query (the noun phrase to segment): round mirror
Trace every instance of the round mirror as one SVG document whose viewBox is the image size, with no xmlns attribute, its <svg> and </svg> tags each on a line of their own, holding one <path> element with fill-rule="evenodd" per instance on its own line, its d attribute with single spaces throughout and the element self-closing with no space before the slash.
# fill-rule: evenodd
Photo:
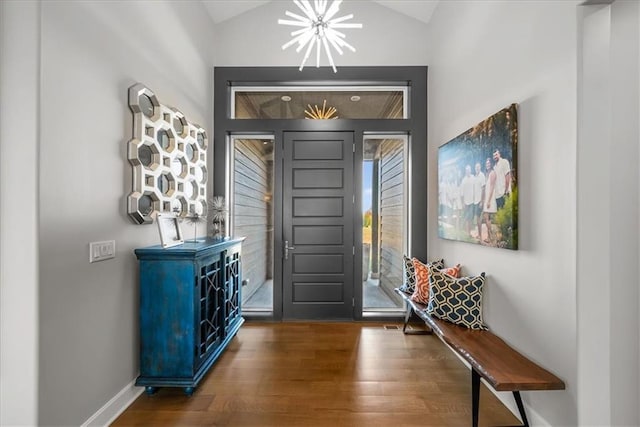
<svg viewBox="0 0 640 427">
<path fill-rule="evenodd" d="M 147 216 L 153 211 L 153 199 L 148 195 L 144 195 L 139 199 L 138 204 L 138 208 L 140 212 L 142 215 Z"/>
<path fill-rule="evenodd" d="M 154 107 L 153 103 L 151 99 L 148 95 L 142 94 L 139 97 L 138 101 L 141 111 L 145 116 L 150 118 L 153 116 L 154 112 Z"/>
<path fill-rule="evenodd" d="M 151 146 L 145 145 L 141 145 L 143 146 L 138 147 L 138 159 L 140 160 L 141 164 L 147 168 L 148 168 L 152 165 L 153 161 L 153 152 L 150 147 Z"/>
<path fill-rule="evenodd" d="M 170 138 L 168 133 L 166 130 L 162 129 L 162 130 L 158 131 L 157 138 L 158 143 L 159 143 L 163 150 L 168 150 L 170 146 Z"/>
</svg>

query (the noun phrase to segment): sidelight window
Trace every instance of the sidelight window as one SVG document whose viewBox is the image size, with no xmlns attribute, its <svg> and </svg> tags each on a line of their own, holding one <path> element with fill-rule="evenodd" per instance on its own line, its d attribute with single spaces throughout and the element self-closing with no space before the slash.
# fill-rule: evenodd
<svg viewBox="0 0 640 427">
<path fill-rule="evenodd" d="M 363 275 L 363 311 L 394 311 L 403 307 L 401 299 L 392 290 L 403 283 L 403 254 L 407 253 L 408 218 L 407 199 L 407 137 L 404 135 L 390 136 L 364 136 L 362 205 L 363 225 L 362 233 Z"/>
<path fill-rule="evenodd" d="M 271 312 L 273 308 L 273 243 L 274 217 L 273 212 L 274 148 L 273 135 L 243 137 L 233 135 L 230 139 L 231 152 L 230 185 L 228 192 L 231 208 L 230 227 L 231 235 L 246 237 L 242 249 L 243 263 L 242 306 L 245 311 Z"/>
</svg>

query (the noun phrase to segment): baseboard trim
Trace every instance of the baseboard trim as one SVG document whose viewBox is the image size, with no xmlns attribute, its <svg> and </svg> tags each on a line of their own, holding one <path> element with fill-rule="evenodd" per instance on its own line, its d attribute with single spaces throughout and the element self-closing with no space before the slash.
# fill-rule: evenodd
<svg viewBox="0 0 640 427">
<path fill-rule="evenodd" d="M 104 405 L 94 414 L 89 419 L 83 423 L 81 427 L 98 426 L 108 426 L 138 398 L 143 393 L 144 387 L 135 387 L 135 380 L 127 385 Z"/>
</svg>

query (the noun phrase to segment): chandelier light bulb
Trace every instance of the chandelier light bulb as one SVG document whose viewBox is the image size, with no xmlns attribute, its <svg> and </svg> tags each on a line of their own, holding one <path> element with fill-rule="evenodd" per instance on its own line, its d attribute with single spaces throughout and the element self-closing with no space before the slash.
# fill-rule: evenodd
<svg viewBox="0 0 640 427">
<path fill-rule="evenodd" d="M 331 51 L 332 47 L 339 55 L 343 55 L 345 47 L 355 53 L 356 49 L 346 41 L 346 35 L 336 29 L 361 29 L 363 24 L 345 22 L 354 18 L 353 14 L 335 17 L 343 0 L 334 0 L 329 7 L 329 0 L 314 0 L 312 6 L 310 0 L 293 0 L 294 4 L 300 9 L 302 15 L 288 11 L 284 12 L 286 16 L 293 19 L 279 19 L 277 23 L 300 28 L 290 33 L 292 39 L 282 46 L 283 50 L 297 44 L 296 52 L 300 52 L 306 48 L 299 70 L 301 71 L 315 48 L 316 52 L 316 67 L 320 66 L 321 56 L 323 49 L 334 72 L 337 72 Z"/>
</svg>

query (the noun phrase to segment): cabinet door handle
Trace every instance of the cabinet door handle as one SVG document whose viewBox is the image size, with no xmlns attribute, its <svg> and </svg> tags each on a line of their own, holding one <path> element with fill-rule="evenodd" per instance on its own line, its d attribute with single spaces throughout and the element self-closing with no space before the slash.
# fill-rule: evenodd
<svg viewBox="0 0 640 427">
<path fill-rule="evenodd" d="M 287 240 L 285 240 L 284 245 L 284 259 L 287 260 L 288 260 L 289 256 L 289 251 L 291 250 L 295 250 L 295 247 L 291 246 L 289 246 L 289 241 Z"/>
</svg>

